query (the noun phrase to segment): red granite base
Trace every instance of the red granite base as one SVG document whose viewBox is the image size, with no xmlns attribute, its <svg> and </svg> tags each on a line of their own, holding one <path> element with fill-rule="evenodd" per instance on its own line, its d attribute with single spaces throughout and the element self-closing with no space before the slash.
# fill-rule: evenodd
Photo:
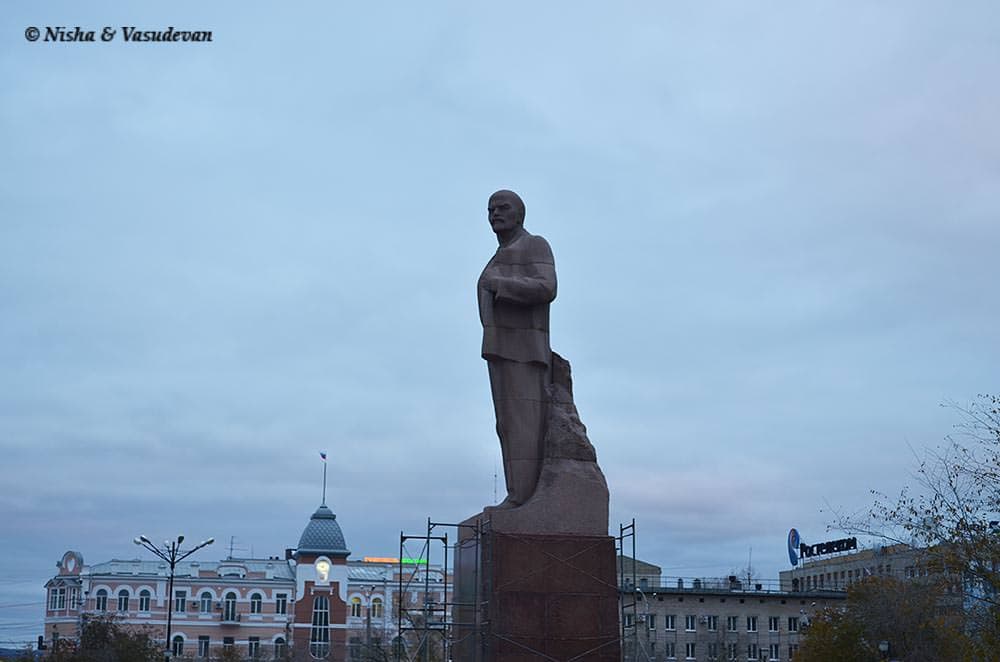
<svg viewBox="0 0 1000 662">
<path fill-rule="evenodd" d="M 538 535 L 493 532 L 482 535 L 480 549 L 466 539 L 464 564 L 461 548 L 456 559 L 456 585 L 459 601 L 467 598 L 479 579 L 481 606 L 478 626 L 472 626 L 476 618 L 474 608 L 456 609 L 456 620 L 467 624 L 456 629 L 457 639 L 453 650 L 455 659 L 464 662 L 524 662 L 547 659 L 557 661 L 617 662 L 620 658 L 618 593 L 616 583 L 614 538 L 604 536 Z M 478 568 L 470 561 L 478 559 Z"/>
</svg>

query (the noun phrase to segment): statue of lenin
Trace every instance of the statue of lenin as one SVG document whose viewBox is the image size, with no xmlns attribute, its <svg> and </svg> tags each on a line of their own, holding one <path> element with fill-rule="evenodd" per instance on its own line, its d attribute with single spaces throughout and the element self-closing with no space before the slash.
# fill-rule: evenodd
<svg viewBox="0 0 1000 662">
<path fill-rule="evenodd" d="M 478 282 L 478 303 L 483 330 L 482 357 L 487 360 L 498 435 L 501 446 L 507 495 L 498 508 L 512 508 L 524 504 L 534 493 L 544 457 L 544 440 L 548 411 L 547 385 L 549 381 L 552 356 L 549 339 L 549 306 L 556 296 L 556 276 L 553 255 L 545 239 L 527 232 L 523 227 L 525 207 L 520 197 L 512 191 L 499 190 L 490 197 L 488 205 L 488 220 L 500 243 L 496 253 L 486 266 Z"/>
</svg>

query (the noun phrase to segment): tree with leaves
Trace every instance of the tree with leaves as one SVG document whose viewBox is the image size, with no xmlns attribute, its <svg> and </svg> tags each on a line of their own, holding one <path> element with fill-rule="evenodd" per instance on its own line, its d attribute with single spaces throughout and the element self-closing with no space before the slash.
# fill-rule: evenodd
<svg viewBox="0 0 1000 662">
<path fill-rule="evenodd" d="M 75 642 L 67 639 L 58 640 L 47 658 L 53 662 L 157 662 L 163 658 L 163 650 L 155 641 L 150 630 L 144 627 L 126 627 L 112 615 L 93 616 L 87 615 L 82 618 L 79 640 Z"/>
<path fill-rule="evenodd" d="M 907 487 L 895 498 L 873 491 L 875 505 L 863 516 L 841 516 L 835 523 L 836 528 L 877 538 L 893 543 L 903 543 L 924 551 L 925 564 L 939 581 L 928 583 L 938 591 L 937 601 L 926 607 L 940 610 L 947 604 L 962 617 L 961 631 L 966 641 L 969 659 L 1000 660 L 1000 565 L 1000 396 L 981 395 L 967 407 L 949 404 L 961 417 L 955 433 L 946 437 L 942 444 L 925 452 L 915 471 L 915 484 Z M 857 595 L 855 600 L 874 600 L 876 596 L 871 592 Z"/>
<path fill-rule="evenodd" d="M 912 581 L 889 577 L 870 577 L 850 587 L 844 605 L 824 610 L 812 618 L 804 632 L 804 639 L 795 662 L 823 662 L 840 659 L 862 662 L 883 660 L 879 645 L 884 642 L 890 649 L 892 658 L 912 662 L 939 662 L 944 660 L 985 659 L 968 657 L 969 643 L 963 631 L 964 618 L 960 609 L 949 608 L 942 601 L 943 589 L 941 576 Z"/>
</svg>

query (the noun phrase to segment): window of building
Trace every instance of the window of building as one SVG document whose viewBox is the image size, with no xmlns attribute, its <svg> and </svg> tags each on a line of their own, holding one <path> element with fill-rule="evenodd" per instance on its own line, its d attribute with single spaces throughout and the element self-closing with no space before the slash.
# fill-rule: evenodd
<svg viewBox="0 0 1000 662">
<path fill-rule="evenodd" d="M 203 658 L 208 658 L 210 653 L 210 637 L 202 635 L 198 639 L 198 657 Z"/>
<path fill-rule="evenodd" d="M 186 590 L 175 590 L 174 611 L 176 613 L 182 613 L 186 612 L 187 598 L 187 594 Z"/>
<path fill-rule="evenodd" d="M 287 594 L 283 593 L 277 593 L 275 600 L 275 612 L 278 614 L 287 614 Z"/>
<path fill-rule="evenodd" d="M 711 661 L 718 660 L 718 642 L 709 642 L 707 645 L 707 659 Z"/>
<path fill-rule="evenodd" d="M 76 587 L 72 587 L 70 591 L 70 608 L 77 609 L 80 605 L 78 600 L 79 594 L 79 589 Z"/>
<path fill-rule="evenodd" d="M 775 643 L 769 644 L 769 660 L 774 661 L 779 660 L 779 644 Z"/>
<path fill-rule="evenodd" d="M 757 644 L 753 643 L 749 643 L 747 650 L 747 659 L 755 662 L 759 659 L 758 656 L 758 649 Z"/>
<path fill-rule="evenodd" d="M 634 615 L 631 613 L 626 613 L 624 616 L 624 627 L 628 628 L 634 626 Z M 353 610 L 353 604 L 352 607 Z"/>
<path fill-rule="evenodd" d="M 203 591 L 199 597 L 199 611 L 202 613 L 211 613 L 212 607 L 213 597 L 211 593 L 207 591 Z"/>
<path fill-rule="evenodd" d="M 665 657 L 668 659 L 676 659 L 676 646 L 675 642 L 669 641 L 665 643 Z"/>
<path fill-rule="evenodd" d="M 330 648 L 329 617 L 329 600 L 324 596 L 316 596 L 313 601 L 312 620 L 310 636 L 310 654 L 316 658 L 323 658 L 328 655 Z"/>
<path fill-rule="evenodd" d="M 685 643 L 685 659 L 691 660 L 696 658 L 695 652 L 696 644 L 692 642 Z"/>
<path fill-rule="evenodd" d="M 794 659 L 798 651 L 799 645 L 797 644 L 790 644 L 788 647 L 788 656 L 789 660 Z"/>
<path fill-rule="evenodd" d="M 139 592 L 139 603 L 138 607 L 140 612 L 148 613 L 150 609 L 150 603 L 151 595 L 150 590 L 144 589 Z"/>
<path fill-rule="evenodd" d="M 376 618 L 380 619 L 383 618 L 384 612 L 384 606 L 382 598 L 376 597 L 371 600 L 371 614 L 372 618 Z"/>
<path fill-rule="evenodd" d="M 738 616 L 727 616 L 727 631 L 732 632 L 736 632 L 738 625 Z"/>
<path fill-rule="evenodd" d="M 718 615 L 710 615 L 705 617 L 706 626 L 707 630 L 713 632 L 718 631 Z"/>
<path fill-rule="evenodd" d="M 249 637 L 248 642 L 248 654 L 249 658 L 254 659 L 258 658 L 260 655 L 260 641 L 259 637 Z"/>
<path fill-rule="evenodd" d="M 349 659 L 353 662 L 361 662 L 363 654 L 362 641 L 360 637 L 351 637 L 348 642 L 349 654 Z"/>
<path fill-rule="evenodd" d="M 224 596 L 223 607 L 223 621 L 227 621 L 232 622 L 237 620 L 237 594 L 234 592 L 229 592 Z"/>
<path fill-rule="evenodd" d="M 746 620 L 747 624 L 747 632 L 757 632 L 757 616 L 748 616 Z"/>
<path fill-rule="evenodd" d="M 727 659 L 731 661 L 737 660 L 738 654 L 738 644 L 734 642 L 728 642 L 727 645 Z"/>
<path fill-rule="evenodd" d="M 664 616 L 664 629 L 669 631 L 675 630 L 675 615 L 669 614 Z"/>
<path fill-rule="evenodd" d="M 799 617 L 788 617 L 788 632 L 799 632 Z"/>
<path fill-rule="evenodd" d="M 652 631 L 656 629 L 656 614 L 649 614 L 646 616 L 647 620 L 648 629 Z"/>
<path fill-rule="evenodd" d="M 122 589 L 118 592 L 117 603 L 117 612 L 128 612 L 129 595 L 127 589 Z"/>
<path fill-rule="evenodd" d="M 780 617 L 774 616 L 768 618 L 768 628 L 769 632 L 778 632 L 779 630 Z"/>
<path fill-rule="evenodd" d="M 174 657 L 179 657 L 183 656 L 184 646 L 184 640 L 182 636 L 177 635 L 173 637 L 172 648 L 172 653 Z"/>
<path fill-rule="evenodd" d="M 102 588 L 97 591 L 96 596 L 96 609 L 103 612 L 107 610 L 107 606 L 108 594 L 107 590 Z"/>
<path fill-rule="evenodd" d="M 65 609 L 66 597 L 66 591 L 65 587 L 51 588 L 50 595 L 49 609 L 53 610 L 58 609 Z"/>
<path fill-rule="evenodd" d="M 696 615 L 685 615 L 685 631 L 692 632 L 696 630 Z"/>
<path fill-rule="evenodd" d="M 279 637 L 274 640 L 274 656 L 276 660 L 283 659 L 286 655 L 286 642 L 283 637 Z"/>
<path fill-rule="evenodd" d="M 360 597 L 353 597 L 350 602 L 350 616 L 355 617 L 361 617 L 362 613 L 362 605 Z"/>
<path fill-rule="evenodd" d="M 226 652 L 232 651 L 234 647 L 235 642 L 234 637 L 223 637 L 223 650 Z"/>
<path fill-rule="evenodd" d="M 258 614 L 262 613 L 262 595 L 258 593 L 252 593 L 250 600 L 250 614 Z"/>
</svg>

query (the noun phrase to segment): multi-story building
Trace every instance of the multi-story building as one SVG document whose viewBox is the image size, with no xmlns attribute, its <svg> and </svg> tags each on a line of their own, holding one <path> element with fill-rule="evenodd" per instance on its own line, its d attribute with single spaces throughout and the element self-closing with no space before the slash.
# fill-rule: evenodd
<svg viewBox="0 0 1000 662">
<path fill-rule="evenodd" d="M 803 559 L 801 565 L 796 568 L 779 572 L 781 587 L 788 591 L 817 589 L 842 590 L 866 577 L 895 577 L 901 579 L 911 579 L 930 576 L 940 572 L 940 565 L 927 550 L 903 544 L 886 546 L 849 552 L 823 558 Z"/>
<path fill-rule="evenodd" d="M 793 660 L 800 644 L 800 630 L 818 610 L 841 604 L 845 597 L 843 592 L 822 590 L 793 592 L 783 590 L 775 583 L 754 582 L 748 586 L 734 576 L 724 579 L 691 579 L 673 578 L 653 584 L 623 586 L 623 603 L 635 606 L 624 609 L 624 649 L 627 660 L 666 662 L 683 661 L 776 661 Z"/>
<path fill-rule="evenodd" d="M 185 560 L 175 567 L 172 595 L 167 595 L 171 569 L 161 560 L 114 560 L 87 566 L 80 552 L 67 551 L 57 564 L 58 574 L 45 584 L 48 592 L 44 638 L 50 646 L 62 639 L 77 639 L 83 619 L 98 615 L 113 615 L 126 626 L 146 626 L 154 638 L 165 642 L 168 616 L 171 622 L 170 647 L 173 656 L 192 659 L 216 657 L 224 649 L 234 649 L 248 658 L 275 659 L 360 659 L 367 647 L 387 647 L 399 635 L 393 605 L 414 606 L 429 602 L 447 603 L 451 580 L 439 569 L 418 561 L 403 566 L 395 559 L 348 562 L 349 551 L 334 513 L 324 503 L 313 513 L 296 546 L 283 555 L 264 558 L 229 558 L 218 561 Z"/>
</svg>

